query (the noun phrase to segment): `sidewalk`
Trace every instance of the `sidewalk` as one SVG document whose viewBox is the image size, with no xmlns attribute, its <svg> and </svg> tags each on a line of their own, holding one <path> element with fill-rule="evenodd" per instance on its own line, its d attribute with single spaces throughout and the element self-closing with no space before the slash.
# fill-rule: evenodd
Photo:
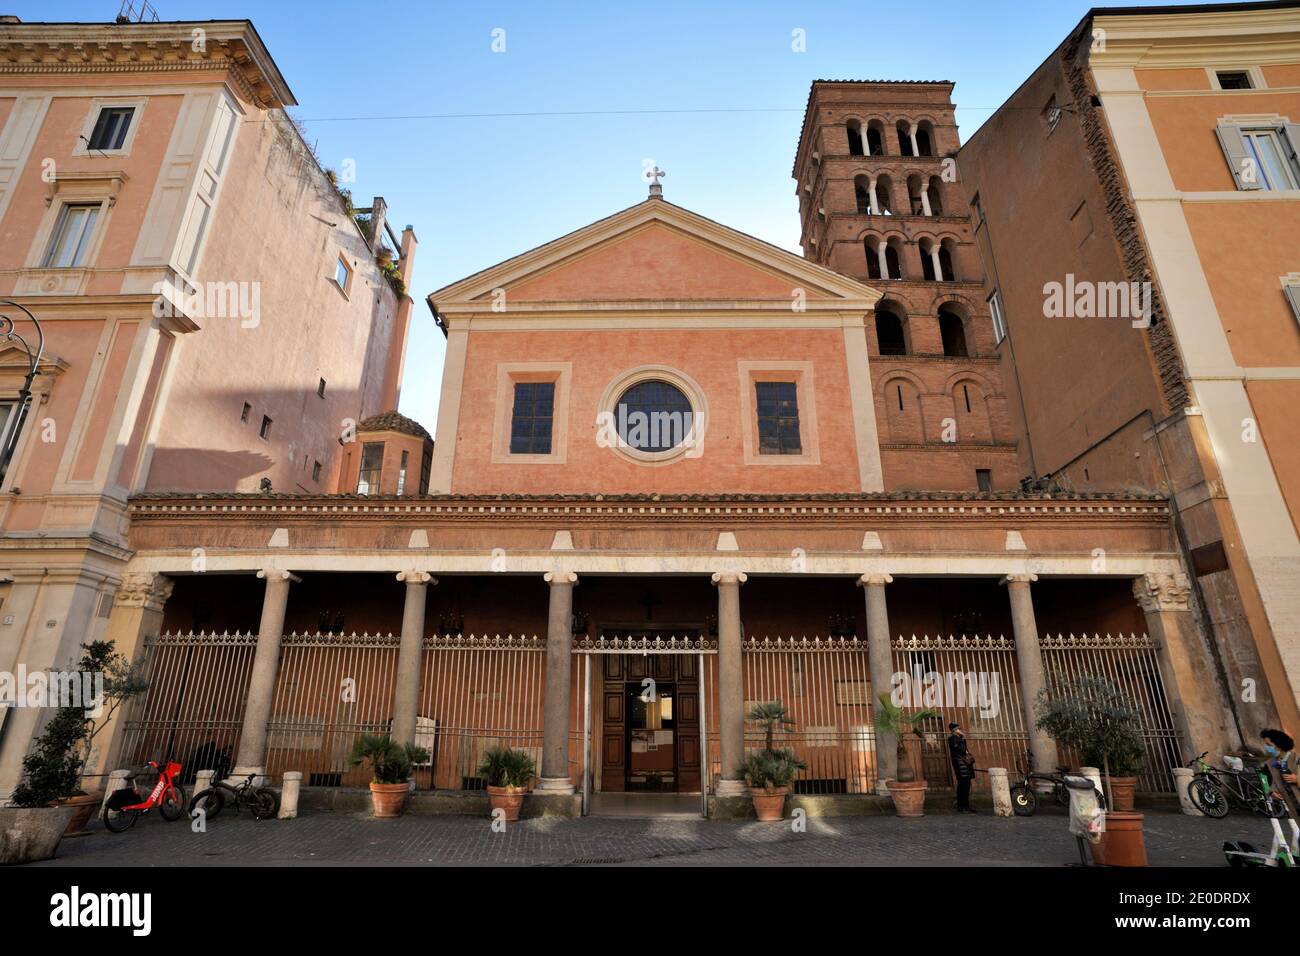
<svg viewBox="0 0 1300 956">
<path fill-rule="evenodd" d="M 907 821 L 892 816 L 809 820 L 806 832 L 794 833 L 789 820 L 781 824 L 706 821 L 677 818 L 643 819 L 592 817 L 576 820 L 529 820 L 510 825 L 504 833 L 493 833 L 488 818 L 407 816 L 394 820 L 374 820 L 365 815 L 315 813 L 292 821 L 258 821 L 224 816 L 209 823 L 207 833 L 193 833 L 187 821 L 168 823 L 153 815 L 123 835 L 110 834 L 96 822 L 91 836 L 62 841 L 57 858 L 38 865 L 78 867 L 196 865 L 240 866 L 457 865 L 675 865 L 1060 866 L 1078 861 L 1066 816 L 1055 812 L 1024 819 L 945 814 Z M 1225 866 L 1220 846 L 1225 838 L 1263 842 L 1266 822 L 1241 815 L 1217 821 L 1160 811 L 1146 814 L 1146 843 L 1151 866 Z"/>
</svg>

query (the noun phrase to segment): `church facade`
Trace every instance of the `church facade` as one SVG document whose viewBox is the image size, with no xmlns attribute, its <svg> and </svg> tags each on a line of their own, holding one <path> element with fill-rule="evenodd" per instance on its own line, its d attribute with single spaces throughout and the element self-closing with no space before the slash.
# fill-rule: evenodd
<svg viewBox="0 0 1300 956">
<path fill-rule="evenodd" d="M 966 725 L 981 766 L 1015 766 L 1028 749 L 1040 767 L 1069 758 L 1032 725 L 1039 692 L 1072 675 L 1100 672 L 1128 690 L 1143 712 L 1145 790 L 1168 790 L 1187 746 L 1224 750 L 1238 735 L 1188 600 L 1190 585 L 1163 497 L 1023 487 L 970 228 L 940 153 L 957 147 L 948 85 L 815 84 L 796 165 L 809 255 L 799 257 L 668 202 L 656 181 L 643 202 L 433 293 L 428 303 L 449 344 L 427 495 L 142 494 L 132 500 L 133 572 L 145 590 L 162 575 L 173 584 L 169 597 L 114 611 L 114 634 L 149 657 L 158 681 L 123 723 L 110 764 L 167 747 L 180 754 L 229 747 L 236 767 L 301 771 L 315 788 L 360 784 L 345 756 L 356 733 L 386 731 L 432 751 L 416 782 L 423 788 L 476 790 L 480 753 L 501 740 L 536 754 L 539 797 L 575 809 L 601 793 L 649 790 L 724 799 L 744 793 L 738 767 L 763 730 L 745 717 L 754 703 L 780 699 L 795 721 L 778 733 L 807 763 L 795 791 L 851 800 L 879 793 L 896 771 L 895 747 L 871 727 L 880 694 L 944 714 L 908 747 L 936 791 L 949 785 L 942 739 L 950 718 Z M 865 101 L 889 126 L 863 139 Z"/>
</svg>

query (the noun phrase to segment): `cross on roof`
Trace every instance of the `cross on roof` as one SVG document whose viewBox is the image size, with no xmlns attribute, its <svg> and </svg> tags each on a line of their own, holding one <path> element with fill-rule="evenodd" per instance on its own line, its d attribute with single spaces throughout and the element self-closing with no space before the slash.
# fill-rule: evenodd
<svg viewBox="0 0 1300 956">
<path fill-rule="evenodd" d="M 652 168 L 646 171 L 646 176 L 650 179 L 649 194 L 651 198 L 662 198 L 662 186 L 660 182 L 660 177 L 667 176 L 665 172 L 654 165 Z"/>
</svg>

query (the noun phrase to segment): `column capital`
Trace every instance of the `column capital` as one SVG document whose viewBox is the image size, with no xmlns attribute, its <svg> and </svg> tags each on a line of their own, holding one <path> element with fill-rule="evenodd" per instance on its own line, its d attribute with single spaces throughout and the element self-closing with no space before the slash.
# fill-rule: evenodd
<svg viewBox="0 0 1300 956">
<path fill-rule="evenodd" d="M 1147 573 L 1133 580 L 1133 594 L 1144 612 L 1149 613 L 1164 611 L 1187 611 L 1189 606 L 1190 582 L 1186 575 L 1181 572 L 1174 573 Z"/>
<path fill-rule="evenodd" d="M 544 574 L 544 580 L 549 584 L 553 586 L 560 585 L 576 585 L 578 582 L 578 576 L 576 572 L 568 571 L 549 571 Z"/>
<path fill-rule="evenodd" d="M 747 582 L 747 573 L 737 570 L 725 570 L 716 572 L 711 577 L 711 581 L 714 585 L 729 584 L 739 585 Z"/>
<path fill-rule="evenodd" d="M 260 579 L 266 579 L 267 581 L 282 580 L 292 583 L 301 583 L 301 578 L 286 570 L 274 568 L 264 568 L 257 571 L 256 576 Z"/>
<path fill-rule="evenodd" d="M 869 572 L 861 575 L 856 582 L 857 586 L 864 587 L 875 585 L 883 586 L 893 582 L 893 576 L 884 572 Z"/>
<path fill-rule="evenodd" d="M 1038 575 L 1034 573 L 1017 573 L 1013 574 L 1009 574 L 1002 578 L 999 583 L 1006 586 L 1023 584 L 1027 585 L 1038 580 Z"/>
<path fill-rule="evenodd" d="M 409 570 L 396 573 L 396 580 L 411 585 L 423 585 L 433 583 L 435 586 L 438 582 L 428 572 L 416 570 Z"/>
<path fill-rule="evenodd" d="M 115 605 L 127 607 L 141 607 L 160 611 L 172 593 L 174 581 L 164 575 L 151 572 L 129 572 L 124 574 L 115 596 Z"/>
</svg>

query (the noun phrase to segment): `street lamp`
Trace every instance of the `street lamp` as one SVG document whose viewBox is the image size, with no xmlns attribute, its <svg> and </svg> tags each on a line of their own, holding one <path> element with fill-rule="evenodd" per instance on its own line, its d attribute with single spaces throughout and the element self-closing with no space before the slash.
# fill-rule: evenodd
<svg viewBox="0 0 1300 956">
<path fill-rule="evenodd" d="M 0 435 L 0 481 L 4 477 L 11 462 L 19 434 L 32 397 L 32 385 L 43 354 L 44 334 L 40 323 L 32 312 L 24 306 L 11 300 L 0 300 L 0 342 L 17 342 L 27 355 L 28 367 L 23 386 L 13 410 L 3 423 L 3 431 Z M 35 351 L 23 335 L 16 328 L 15 320 L 3 311 L 9 307 L 21 311 L 34 326 L 37 334 Z"/>
</svg>

